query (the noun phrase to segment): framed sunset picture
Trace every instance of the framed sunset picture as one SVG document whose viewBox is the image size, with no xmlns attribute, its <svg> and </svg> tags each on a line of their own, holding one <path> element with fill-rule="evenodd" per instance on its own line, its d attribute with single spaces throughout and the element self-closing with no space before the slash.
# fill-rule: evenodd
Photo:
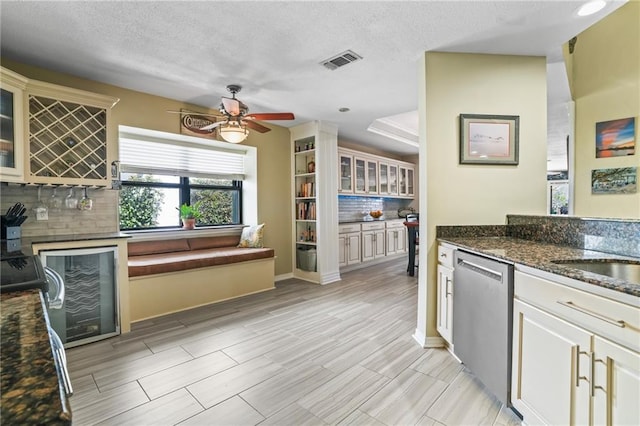
<svg viewBox="0 0 640 426">
<path fill-rule="evenodd" d="M 635 154 L 635 117 L 627 118 L 614 120 L 596 123 L 596 158 L 602 158 L 633 155 Z"/>
</svg>

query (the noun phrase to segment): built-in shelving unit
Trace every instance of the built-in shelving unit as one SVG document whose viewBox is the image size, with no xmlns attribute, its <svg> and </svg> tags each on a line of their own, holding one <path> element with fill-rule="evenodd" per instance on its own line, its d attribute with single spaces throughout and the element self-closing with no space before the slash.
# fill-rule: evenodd
<svg viewBox="0 0 640 426">
<path fill-rule="evenodd" d="M 293 216 L 293 227 L 294 277 L 322 284 L 340 280 L 337 251 L 337 236 L 332 230 L 332 224 L 337 224 L 337 129 L 333 126 L 318 122 L 312 122 L 291 128 Z"/>
</svg>

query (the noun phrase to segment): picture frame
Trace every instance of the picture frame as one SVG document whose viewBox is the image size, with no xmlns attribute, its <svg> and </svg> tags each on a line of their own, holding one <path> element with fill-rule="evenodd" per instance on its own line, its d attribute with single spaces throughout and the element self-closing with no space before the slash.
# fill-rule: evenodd
<svg viewBox="0 0 640 426">
<path fill-rule="evenodd" d="M 490 165 L 519 165 L 519 116 L 507 115 L 460 114 L 459 126 L 460 148 L 459 164 Z"/>
</svg>

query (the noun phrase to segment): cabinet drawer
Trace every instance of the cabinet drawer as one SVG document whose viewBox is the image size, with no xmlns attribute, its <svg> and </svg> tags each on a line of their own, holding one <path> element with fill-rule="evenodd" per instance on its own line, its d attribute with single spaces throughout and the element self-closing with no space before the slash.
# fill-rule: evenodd
<svg viewBox="0 0 640 426">
<path fill-rule="evenodd" d="M 360 232 L 360 224 L 341 224 L 343 225 L 339 225 L 338 230 L 339 234 L 346 233 L 356 232 Z"/>
<path fill-rule="evenodd" d="M 385 223 L 383 222 L 376 222 L 372 223 L 365 223 L 361 224 L 361 227 L 362 231 L 377 230 L 381 230 L 385 229 Z"/>
<path fill-rule="evenodd" d="M 385 222 L 385 225 L 387 229 L 392 228 L 405 228 L 404 221 L 400 219 L 398 220 L 390 220 Z"/>
<path fill-rule="evenodd" d="M 441 244 L 439 244 L 438 249 L 438 262 L 445 266 L 450 267 L 448 268 L 453 268 L 453 256 L 454 248 L 452 247 Z"/>
<path fill-rule="evenodd" d="M 514 294 L 516 298 L 527 302 L 570 322 L 583 327 L 589 331 L 608 338 L 635 351 L 640 351 L 640 310 L 636 307 L 573 288 L 522 272 L 515 271 Z"/>
</svg>

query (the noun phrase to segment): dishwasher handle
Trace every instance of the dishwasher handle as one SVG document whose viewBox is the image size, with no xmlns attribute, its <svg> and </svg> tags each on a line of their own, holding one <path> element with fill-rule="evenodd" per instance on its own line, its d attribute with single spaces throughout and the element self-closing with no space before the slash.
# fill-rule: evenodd
<svg viewBox="0 0 640 426">
<path fill-rule="evenodd" d="M 497 281 L 502 282 L 503 278 L 503 274 L 501 272 L 495 271 L 491 269 L 486 267 L 469 261 L 464 259 L 458 259 L 458 266 L 463 267 L 477 273 L 481 274 L 490 278 Z"/>
</svg>

